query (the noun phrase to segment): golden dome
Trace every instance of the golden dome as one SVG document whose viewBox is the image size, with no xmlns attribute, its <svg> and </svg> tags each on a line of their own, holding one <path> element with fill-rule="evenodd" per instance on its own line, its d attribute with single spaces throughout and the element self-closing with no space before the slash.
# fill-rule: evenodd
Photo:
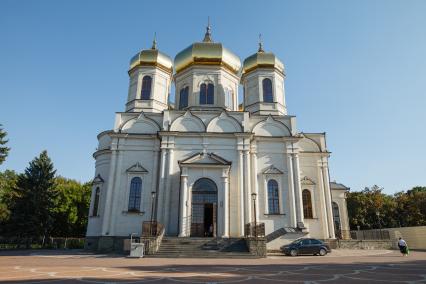
<svg viewBox="0 0 426 284">
<path fill-rule="evenodd" d="M 284 65 L 273 53 L 269 52 L 264 52 L 263 48 L 261 43 L 260 42 L 258 52 L 250 56 L 244 60 L 243 67 L 243 74 L 245 74 L 257 68 L 273 68 L 280 72 L 280 73 L 285 74 Z"/>
<path fill-rule="evenodd" d="M 154 39 L 153 45 L 151 49 L 143 50 L 139 52 L 131 58 L 129 72 L 131 72 L 135 68 L 139 66 L 156 66 L 166 71 L 167 72 L 172 73 L 173 69 L 173 65 L 172 60 L 169 56 L 159 51 L 156 46 L 156 42 Z"/>
<path fill-rule="evenodd" d="M 174 62 L 175 69 L 177 73 L 193 65 L 222 65 L 229 70 L 235 74 L 237 74 L 241 67 L 241 63 L 240 58 L 226 48 L 220 43 L 213 43 L 211 39 L 210 28 L 208 25 L 206 34 L 204 38 L 203 42 L 198 42 L 194 43 L 176 55 Z"/>
</svg>

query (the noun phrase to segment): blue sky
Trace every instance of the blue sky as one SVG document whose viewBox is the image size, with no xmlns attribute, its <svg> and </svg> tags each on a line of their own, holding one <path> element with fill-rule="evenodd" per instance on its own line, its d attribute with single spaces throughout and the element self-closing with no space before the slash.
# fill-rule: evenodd
<svg viewBox="0 0 426 284">
<path fill-rule="evenodd" d="M 330 163 L 331 179 L 341 182 L 356 190 L 375 184 L 383 186 L 388 194 L 418 185 L 426 185 L 426 112 L 426 1 L 182 1 L 1 1 L 0 3 L 0 122 L 9 134 L 11 153 L 0 170 L 13 169 L 21 172 L 43 149 L 47 149 L 60 175 L 83 181 L 91 179 L 94 174 L 94 161 L 91 155 L 97 146 L 96 136 L 100 131 L 112 129 L 115 111 L 123 111 L 127 95 L 129 59 L 140 49 L 149 47 L 155 31 L 157 35 L 159 48 L 172 57 L 190 44 L 203 38 L 207 17 L 211 17 L 213 40 L 221 42 L 243 59 L 256 51 L 259 32 L 263 34 L 265 50 L 274 52 L 284 63 L 287 71 L 286 98 L 289 114 L 297 115 L 298 130 L 306 132 L 326 132 L 328 149 L 332 152 Z"/>
</svg>

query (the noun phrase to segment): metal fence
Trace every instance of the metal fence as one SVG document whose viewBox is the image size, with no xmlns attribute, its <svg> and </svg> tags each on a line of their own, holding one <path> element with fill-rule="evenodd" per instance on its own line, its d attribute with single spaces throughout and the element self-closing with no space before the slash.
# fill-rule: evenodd
<svg viewBox="0 0 426 284">
<path fill-rule="evenodd" d="M 0 237 L 0 249 L 39 249 L 43 248 L 52 249 L 80 249 L 84 248 L 85 238 L 47 237 Z"/>
<path fill-rule="evenodd" d="M 161 223 L 159 223 L 156 221 L 144 221 L 142 224 L 142 237 L 155 237 L 160 235 L 161 234 L 164 227 Z"/>
</svg>

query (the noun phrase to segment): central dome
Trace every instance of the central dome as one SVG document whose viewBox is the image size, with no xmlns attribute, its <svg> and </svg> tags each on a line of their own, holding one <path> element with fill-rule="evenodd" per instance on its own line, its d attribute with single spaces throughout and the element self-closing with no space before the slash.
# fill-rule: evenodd
<svg viewBox="0 0 426 284">
<path fill-rule="evenodd" d="M 241 65 L 239 57 L 226 48 L 220 43 L 216 43 L 212 42 L 210 32 L 210 27 L 207 27 L 207 31 L 203 42 L 198 42 L 194 43 L 182 51 L 177 54 L 174 61 L 174 65 L 177 73 L 178 73 L 189 67 L 193 65 L 222 65 L 236 75 L 240 71 Z"/>
</svg>

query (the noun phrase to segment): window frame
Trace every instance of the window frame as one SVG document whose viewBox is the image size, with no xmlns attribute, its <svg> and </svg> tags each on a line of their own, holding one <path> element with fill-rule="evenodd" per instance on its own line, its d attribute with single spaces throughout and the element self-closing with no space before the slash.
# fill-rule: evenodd
<svg viewBox="0 0 426 284">
<path fill-rule="evenodd" d="M 140 176 L 135 176 L 130 179 L 129 188 L 129 192 L 127 201 L 127 212 L 133 212 L 137 213 L 141 212 L 142 196 L 143 184 L 143 180 Z M 134 200 L 132 205 L 132 190 L 136 190 Z M 135 179 L 138 183 L 139 181 L 139 187 L 136 186 L 138 185 L 136 182 L 134 183 Z M 133 184 L 136 184 L 136 185 L 133 186 Z M 132 207 L 130 206 L 133 205 Z"/>
<path fill-rule="evenodd" d="M 180 89 L 179 98 L 179 110 L 181 110 L 188 107 L 189 95 L 189 86 L 185 86 Z M 186 97 L 185 105 L 182 105 L 182 95 L 185 95 Z"/>
<path fill-rule="evenodd" d="M 141 88 L 140 97 L 141 100 L 151 100 L 152 98 L 151 93 L 152 95 L 152 87 L 153 79 L 151 75 L 144 75 L 142 78 Z M 150 81 L 148 82 L 144 90 L 145 83 L 144 85 L 145 81 L 144 80 L 149 78 Z M 149 97 L 146 97 L 147 96 Z"/>
<path fill-rule="evenodd" d="M 262 98 L 264 103 L 274 103 L 274 99 L 273 84 L 272 80 L 269 78 L 263 78 L 262 81 Z M 270 96 L 269 97 L 269 93 L 266 93 L 266 87 L 269 87 L 269 86 L 265 86 L 265 82 L 270 82 Z"/>
<path fill-rule="evenodd" d="M 214 105 L 214 84 L 211 82 L 203 82 L 200 84 L 199 91 L 199 105 Z"/>
<path fill-rule="evenodd" d="M 267 206 L 267 211 L 269 215 L 276 215 L 280 214 L 280 189 L 279 184 L 277 180 L 273 178 L 272 178 L 267 181 L 267 202 L 268 208 Z M 271 201 L 273 202 L 272 205 L 272 209 L 274 209 L 275 210 L 271 211 Z M 276 186 L 275 188 L 271 188 L 271 186 Z M 272 185 L 272 182 L 276 184 Z M 271 193 L 271 191 L 275 191 Z M 276 207 L 275 205 L 276 202 Z"/>
<path fill-rule="evenodd" d="M 101 193 L 100 191 L 100 187 L 99 185 L 95 187 L 94 193 L 92 209 L 91 213 L 92 212 L 91 216 L 94 217 L 95 217 L 99 216 L 99 212 L 100 206 L 99 208 L 100 202 L 100 197 Z"/>
<path fill-rule="evenodd" d="M 314 219 L 312 200 L 312 194 L 310 190 L 308 189 L 303 189 L 302 191 L 302 195 L 303 213 L 304 219 Z M 307 198 L 305 193 L 308 193 L 309 198 Z"/>
</svg>

